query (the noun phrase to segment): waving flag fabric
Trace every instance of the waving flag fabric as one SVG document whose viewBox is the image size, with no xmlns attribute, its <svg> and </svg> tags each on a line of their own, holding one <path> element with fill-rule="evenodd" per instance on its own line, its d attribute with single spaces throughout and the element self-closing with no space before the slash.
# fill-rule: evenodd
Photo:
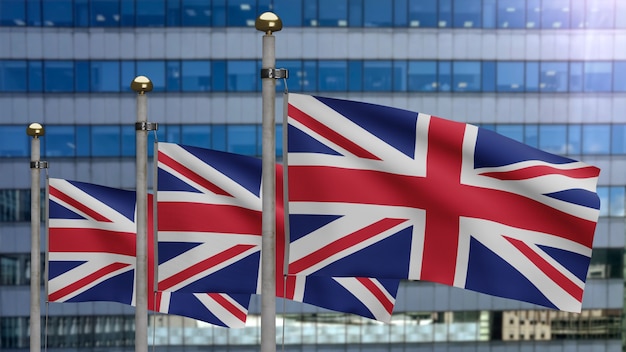
<svg viewBox="0 0 626 352">
<path fill-rule="evenodd" d="M 350 276 L 426 280 L 567 311 L 580 312 L 584 287 L 600 205 L 596 190 L 599 169 L 574 160 L 541 151 L 481 128 L 428 115 L 372 104 L 294 94 L 289 94 L 288 155 L 290 227 L 289 275 Z"/>
<path fill-rule="evenodd" d="M 108 301 L 134 305 L 134 293 L 136 233 L 136 199 L 135 192 L 111 188 L 87 183 L 57 179 L 49 179 L 49 202 L 48 301 L 53 302 L 73 302 Z M 148 306 L 151 310 L 190 317 L 220 326 L 241 327 L 245 324 L 250 295 L 211 293 L 207 294 L 174 293 L 160 292 L 156 294 L 148 293 Z M 153 242 L 150 234 L 148 247 L 149 267 L 153 268 Z M 153 282 L 153 270 L 149 270 L 148 282 Z M 152 221 L 148 220 L 149 231 L 152 232 Z"/>
<path fill-rule="evenodd" d="M 159 229 L 159 288 L 184 292 L 200 292 L 217 288 L 231 292 L 260 292 L 260 273 L 259 269 L 262 222 L 261 178 L 262 168 L 260 159 L 207 149 L 159 142 L 158 162 L 159 166 L 158 187 Z M 276 205 L 277 249 L 277 296 L 306 303 L 333 310 L 356 314 L 380 321 L 390 321 L 400 280 L 385 280 L 358 278 L 288 277 L 286 287 L 282 278 L 284 252 L 284 225 L 282 183 L 282 166 L 277 165 L 277 200 Z"/>
</svg>

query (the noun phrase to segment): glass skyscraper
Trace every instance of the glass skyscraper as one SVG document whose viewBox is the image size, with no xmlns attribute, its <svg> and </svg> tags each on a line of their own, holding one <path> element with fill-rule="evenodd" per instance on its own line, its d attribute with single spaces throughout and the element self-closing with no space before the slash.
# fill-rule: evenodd
<svg viewBox="0 0 626 352">
<path fill-rule="evenodd" d="M 148 97 L 148 121 L 159 123 L 158 140 L 261 156 L 261 35 L 254 27 L 256 16 L 270 10 L 281 16 L 285 28 L 275 34 L 277 67 L 289 69 L 288 91 L 377 103 L 479 125 L 549 152 L 568 156 L 602 168 L 598 190 L 602 204 L 581 314 L 567 313 L 427 282 L 402 282 L 391 325 L 292 302 L 277 303 L 277 343 L 292 351 L 621 351 L 624 314 L 624 272 L 626 164 L 626 0 L 99 0 L 0 0 L 0 350 L 25 352 L 29 347 L 30 190 L 28 122 L 41 122 L 47 130 L 42 140 L 42 159 L 49 162 L 48 175 L 126 189 L 135 188 L 135 94 L 129 84 L 136 75 L 147 75 L 155 85 Z M 134 351 L 134 309 L 114 302 L 42 304 L 42 339 L 52 351 Z M 246 329 L 226 329 L 174 316 L 152 315 L 148 341 L 162 351 L 257 351 L 260 340 L 259 297 L 255 297 Z M 277 81 L 277 137 L 281 130 L 283 80 Z"/>
</svg>

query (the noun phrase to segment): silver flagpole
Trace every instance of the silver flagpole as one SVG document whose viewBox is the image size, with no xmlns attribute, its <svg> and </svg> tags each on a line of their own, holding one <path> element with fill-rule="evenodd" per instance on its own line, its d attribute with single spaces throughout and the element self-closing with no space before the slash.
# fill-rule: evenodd
<svg viewBox="0 0 626 352">
<path fill-rule="evenodd" d="M 282 30 L 282 22 L 278 16 L 270 12 L 265 12 L 256 19 L 255 25 L 256 29 L 265 33 L 263 37 L 261 79 L 262 77 L 262 228 L 261 285 L 261 352 L 276 352 L 276 269 L 275 246 L 276 219 L 275 150 L 275 89 L 276 85 L 275 78 L 275 38 L 271 33 Z"/>
<path fill-rule="evenodd" d="M 40 233 L 41 229 L 40 196 L 40 168 L 47 168 L 47 162 L 40 160 L 40 141 L 39 137 L 44 135 L 45 131 L 42 125 L 38 123 L 31 123 L 27 128 L 27 135 L 33 137 L 31 144 L 31 159 L 30 163 L 31 173 L 31 251 L 30 274 L 30 351 L 41 351 L 41 314 L 40 299 L 41 289 L 40 285 L 41 279 L 41 274 L 40 270 L 41 266 Z"/>
<path fill-rule="evenodd" d="M 137 121 L 135 125 L 136 133 L 136 205 L 137 209 L 136 220 L 137 233 L 136 234 L 136 276 L 135 299 L 136 308 L 135 315 L 135 352 L 147 352 L 148 293 L 147 284 L 148 263 L 147 252 L 147 134 L 149 129 L 149 125 L 147 121 L 147 97 L 145 93 L 152 91 L 153 85 L 151 81 L 145 76 L 138 76 L 131 83 L 131 89 L 137 92 Z"/>
</svg>

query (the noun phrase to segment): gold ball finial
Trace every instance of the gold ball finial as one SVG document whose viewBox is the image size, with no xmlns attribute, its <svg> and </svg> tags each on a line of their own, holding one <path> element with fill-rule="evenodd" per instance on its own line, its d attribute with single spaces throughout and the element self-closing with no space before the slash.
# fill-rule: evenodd
<svg viewBox="0 0 626 352">
<path fill-rule="evenodd" d="M 28 136 L 31 136 L 36 138 L 45 134 L 45 130 L 43 126 L 39 123 L 34 122 L 36 123 L 32 123 L 28 126 L 26 131 Z"/>
<path fill-rule="evenodd" d="M 137 76 L 131 83 L 130 88 L 139 94 L 144 94 L 153 90 L 153 84 L 149 78 L 145 76 Z"/>
<path fill-rule="evenodd" d="M 273 32 L 281 31 L 282 27 L 282 20 L 275 14 L 271 12 L 264 12 L 256 19 L 255 24 L 255 28 L 260 31 L 270 34 Z"/>
</svg>

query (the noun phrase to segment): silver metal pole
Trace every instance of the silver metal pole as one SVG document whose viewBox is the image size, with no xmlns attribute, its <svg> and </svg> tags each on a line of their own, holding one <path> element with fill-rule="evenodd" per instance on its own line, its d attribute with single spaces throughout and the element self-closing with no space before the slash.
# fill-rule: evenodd
<svg viewBox="0 0 626 352">
<path fill-rule="evenodd" d="M 273 74 L 275 70 L 275 38 L 271 33 L 282 29 L 282 22 L 276 15 L 270 12 L 260 14 L 255 23 L 256 29 L 265 33 L 263 37 L 261 79 L 262 77 L 262 236 L 261 271 L 261 352 L 276 352 L 276 263 L 275 252 L 276 222 L 275 147 L 275 91 L 276 83 Z"/>
<path fill-rule="evenodd" d="M 27 135 L 32 136 L 31 147 L 31 159 L 30 163 L 31 173 L 31 251 L 30 274 L 30 352 L 41 351 L 41 308 L 40 304 L 41 286 L 41 274 L 40 270 L 41 266 L 40 231 L 41 231 L 40 194 L 40 169 L 47 167 L 47 162 L 40 162 L 40 141 L 39 137 L 44 135 L 45 131 L 42 125 L 38 123 L 32 123 L 27 128 Z"/>
<path fill-rule="evenodd" d="M 147 96 L 145 93 L 151 91 L 153 86 L 151 81 L 146 76 L 137 76 L 131 84 L 131 89 L 137 92 L 137 122 L 135 126 L 136 130 L 136 205 L 137 209 L 136 222 L 137 231 L 136 236 L 136 245 L 135 302 L 136 306 L 135 317 L 135 352 L 147 352 L 148 295 L 147 282 L 148 267 L 147 248 L 147 132 L 148 128 L 147 117 Z"/>
</svg>

